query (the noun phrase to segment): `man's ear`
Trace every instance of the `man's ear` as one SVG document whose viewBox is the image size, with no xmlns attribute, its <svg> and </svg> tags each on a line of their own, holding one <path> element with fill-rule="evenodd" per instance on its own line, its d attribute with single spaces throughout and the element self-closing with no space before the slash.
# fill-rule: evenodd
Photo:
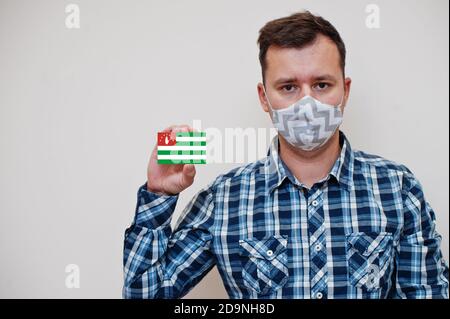
<svg viewBox="0 0 450 319">
<path fill-rule="evenodd" d="M 344 80 L 344 85 L 345 93 L 344 97 L 343 108 L 347 105 L 347 102 L 349 98 L 351 86 L 351 83 L 352 81 L 350 77 L 346 77 Z"/>
<path fill-rule="evenodd" d="M 269 108 L 266 96 L 265 97 L 263 85 L 262 83 L 258 83 L 257 88 L 258 95 L 260 102 L 260 104 L 263 110 L 267 113 L 269 113 Z"/>
</svg>

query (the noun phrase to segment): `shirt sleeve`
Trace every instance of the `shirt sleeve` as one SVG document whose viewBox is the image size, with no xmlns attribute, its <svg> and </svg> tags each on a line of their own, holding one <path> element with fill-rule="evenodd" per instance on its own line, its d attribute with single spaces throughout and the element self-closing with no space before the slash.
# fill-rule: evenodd
<svg viewBox="0 0 450 319">
<path fill-rule="evenodd" d="M 435 298 L 448 298 L 448 266 L 444 260 L 440 247 L 442 236 L 436 231 L 435 214 L 425 197 L 420 183 L 409 170 L 404 174 L 403 181 L 402 197 L 403 195 L 404 227 L 396 251 L 396 282 L 395 297 L 413 299 L 424 298 L 428 299 Z"/>
<path fill-rule="evenodd" d="M 173 233 L 171 227 L 171 218 L 175 208 L 178 196 L 159 195 L 148 191 L 145 184 L 139 188 L 135 217 L 131 226 L 125 231 L 124 248 L 124 277 L 123 298 L 180 298 L 187 294 L 214 266 L 215 260 L 210 250 L 212 236 L 209 230 L 213 222 L 214 201 L 212 189 L 208 187 L 200 191 L 190 202 L 184 210 Z"/>
</svg>

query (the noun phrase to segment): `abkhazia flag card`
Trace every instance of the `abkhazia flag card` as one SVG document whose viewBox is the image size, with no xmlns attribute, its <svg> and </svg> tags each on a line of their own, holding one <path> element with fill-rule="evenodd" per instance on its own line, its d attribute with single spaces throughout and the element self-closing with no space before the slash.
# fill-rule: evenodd
<svg viewBox="0 0 450 319">
<path fill-rule="evenodd" d="M 157 151 L 157 158 L 158 164 L 206 164 L 206 132 L 176 132 L 176 136 L 175 139 L 171 138 L 171 132 L 158 132 Z"/>
</svg>

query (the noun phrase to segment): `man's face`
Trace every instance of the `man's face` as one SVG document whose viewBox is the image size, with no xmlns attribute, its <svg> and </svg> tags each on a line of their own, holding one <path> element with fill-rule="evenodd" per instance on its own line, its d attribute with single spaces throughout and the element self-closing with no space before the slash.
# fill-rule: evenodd
<svg viewBox="0 0 450 319">
<path fill-rule="evenodd" d="M 336 45 L 327 37 L 319 35 L 312 44 L 300 49 L 292 48 L 269 47 L 266 56 L 265 87 L 268 99 L 274 109 L 278 109 L 286 107 L 294 103 L 306 95 L 310 95 L 321 102 L 336 106 L 342 102 L 341 110 L 343 111 L 345 105 L 348 97 L 351 81 L 349 77 L 344 80 L 341 69 L 339 52 Z M 269 112 L 269 107 L 263 89 L 263 84 L 259 82 L 258 87 L 259 98 L 264 111 Z"/>
</svg>

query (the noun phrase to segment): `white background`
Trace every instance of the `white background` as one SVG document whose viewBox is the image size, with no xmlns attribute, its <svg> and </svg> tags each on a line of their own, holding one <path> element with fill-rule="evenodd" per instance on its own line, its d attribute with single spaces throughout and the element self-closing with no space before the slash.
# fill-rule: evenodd
<svg viewBox="0 0 450 319">
<path fill-rule="evenodd" d="M 260 108 L 255 86 L 260 79 L 257 40 L 258 31 L 267 21 L 307 8 L 332 22 L 341 33 L 348 50 L 347 73 L 354 81 L 342 128 L 354 148 L 377 154 L 408 166 L 422 182 L 426 197 L 436 212 L 438 230 L 443 236 L 442 248 L 447 261 L 449 256 L 449 164 L 449 100 L 448 81 L 449 31 L 448 0 L 419 1 L 273 1 L 263 0 L 241 1 L 174 0 L 144 1 L 74 1 L 81 9 L 81 29 L 67 29 L 65 7 L 70 1 L 36 1 L 0 0 L 0 297 L 7 298 L 94 298 L 120 298 L 123 280 L 122 267 L 123 233 L 133 219 L 137 188 L 145 182 L 147 160 L 156 140 L 156 132 L 172 124 L 192 123 L 193 119 L 201 119 L 203 128 L 272 127 L 269 118 Z M 195 193 L 219 174 L 241 164 L 212 164 L 200 167 L 194 185 L 180 196 L 174 220 Z M 187 297 L 228 297 L 215 268 Z M 368 3 L 376 3 L 381 11 L 381 29 L 367 29 L 365 8 Z M 79 290 L 65 287 L 66 264 L 78 264 L 81 273 Z"/>
</svg>

